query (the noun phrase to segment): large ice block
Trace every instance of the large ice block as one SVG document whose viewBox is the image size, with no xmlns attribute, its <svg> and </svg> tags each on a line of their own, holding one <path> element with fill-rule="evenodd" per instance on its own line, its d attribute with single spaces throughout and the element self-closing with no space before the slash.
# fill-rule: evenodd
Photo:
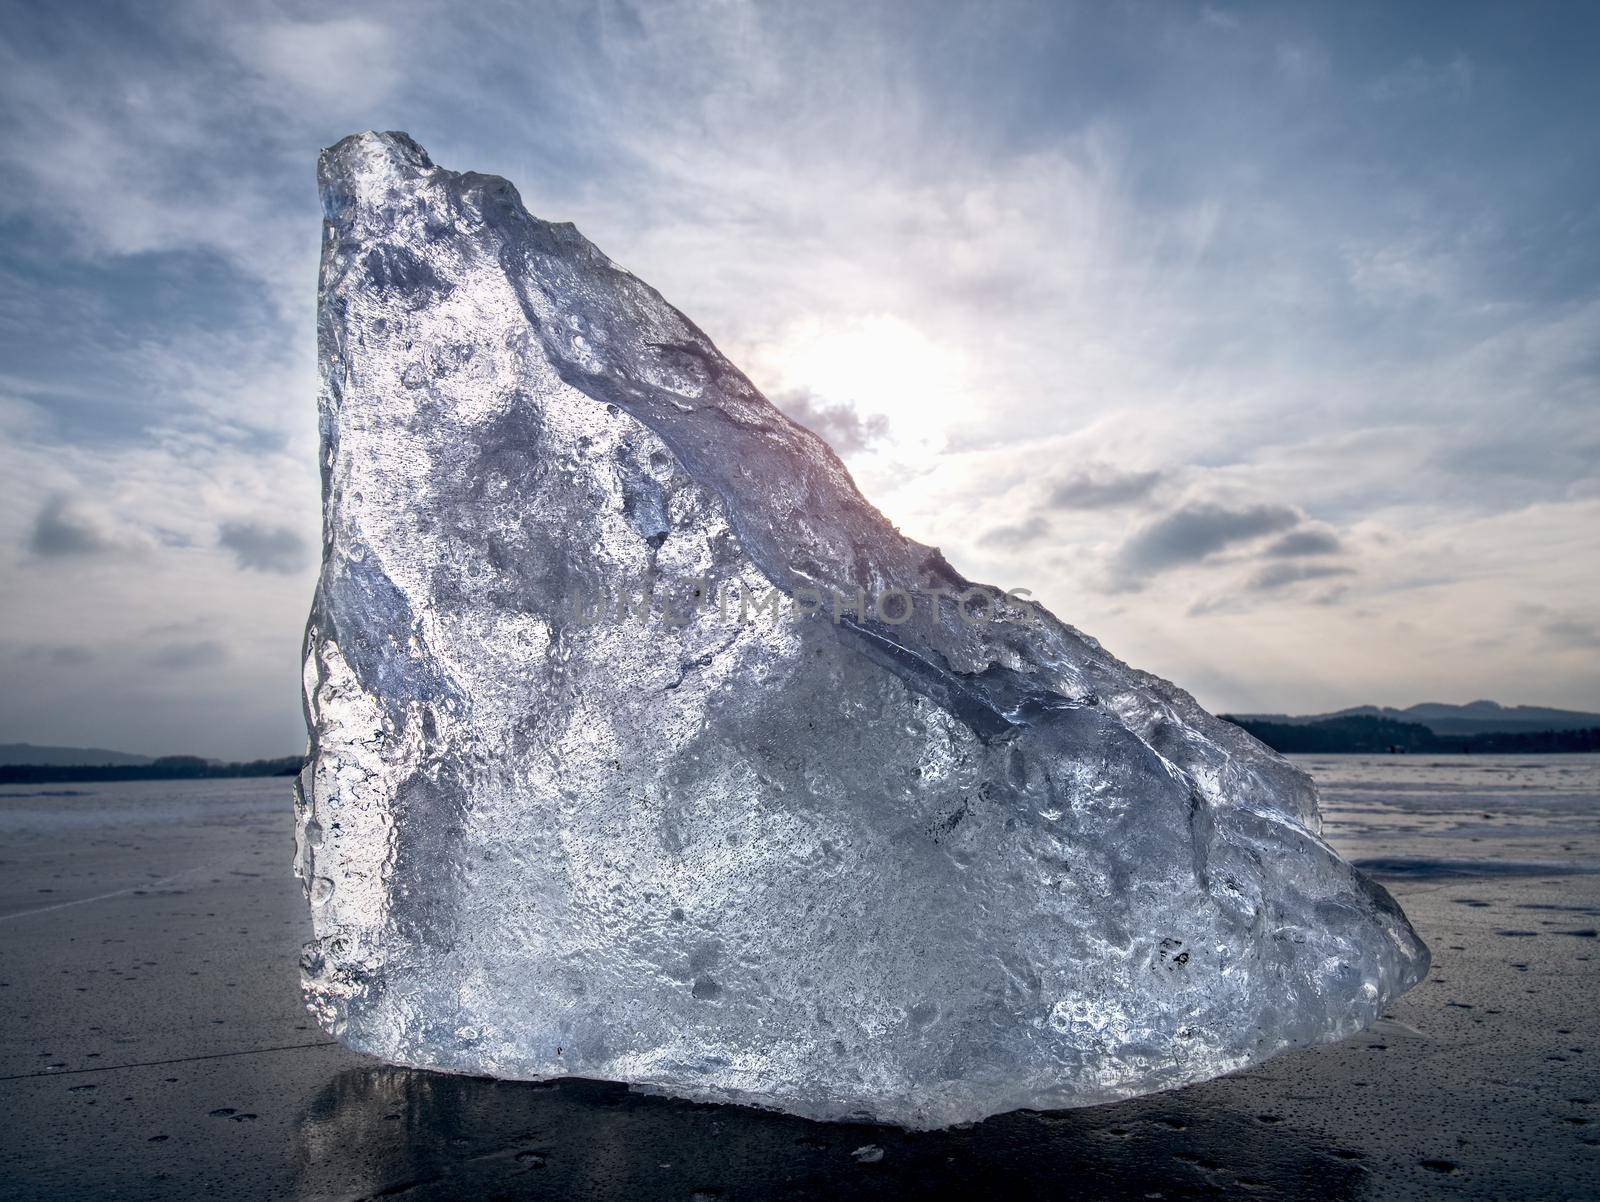
<svg viewBox="0 0 1600 1202">
<path fill-rule="evenodd" d="M 315 930 L 302 964 L 309 1007 L 347 1045 L 402 1064 L 512 1078 L 593 1076 L 698 1099 L 935 1128 L 1015 1108 L 1080 1106 L 1182 1085 L 1361 1029 L 1425 972 L 1429 955 L 1391 899 L 1319 840 L 1315 790 L 1305 775 L 1169 683 L 1129 667 L 1041 609 L 965 580 L 936 549 L 905 539 L 863 498 L 826 444 L 779 413 L 688 319 L 566 225 L 531 218 L 505 179 L 440 169 L 403 133 L 347 137 L 321 157 L 325 226 L 319 318 L 325 555 L 305 641 L 304 691 L 312 754 L 299 784 L 297 858 Z"/>
</svg>

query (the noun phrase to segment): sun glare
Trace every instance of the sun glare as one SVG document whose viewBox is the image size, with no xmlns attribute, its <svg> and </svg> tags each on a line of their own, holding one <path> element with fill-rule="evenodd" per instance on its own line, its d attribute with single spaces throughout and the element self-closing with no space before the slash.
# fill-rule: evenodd
<svg viewBox="0 0 1600 1202">
<path fill-rule="evenodd" d="M 971 404 L 964 387 L 965 371 L 961 357 L 898 317 L 884 313 L 840 324 L 808 319 L 791 328 L 773 357 L 782 389 L 805 389 L 827 404 L 851 404 L 863 418 L 881 414 L 888 422 L 887 442 L 902 453 L 938 454 L 950 429 L 970 416 Z"/>
</svg>

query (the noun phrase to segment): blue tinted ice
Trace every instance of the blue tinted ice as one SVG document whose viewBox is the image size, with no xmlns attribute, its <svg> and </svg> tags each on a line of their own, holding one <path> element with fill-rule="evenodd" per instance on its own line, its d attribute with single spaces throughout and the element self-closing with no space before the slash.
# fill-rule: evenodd
<svg viewBox="0 0 1600 1202">
<path fill-rule="evenodd" d="M 694 1098 L 935 1128 L 1007 1110 L 1091 1104 L 1189 1083 L 1361 1029 L 1425 972 L 1429 956 L 1397 906 L 1318 839 L 1316 796 L 1309 778 L 1167 682 L 1128 667 L 1070 625 L 965 579 L 934 549 L 906 539 L 862 497 L 828 446 L 781 415 L 690 321 L 568 226 L 531 218 L 505 179 L 440 169 L 402 133 L 350 137 L 323 154 L 324 241 L 319 320 L 325 557 L 307 632 L 304 681 L 312 757 L 300 783 L 297 859 L 315 925 L 303 964 L 308 1002 L 321 1023 L 350 1046 L 402 1064 L 513 1078 L 593 1076 Z"/>
</svg>

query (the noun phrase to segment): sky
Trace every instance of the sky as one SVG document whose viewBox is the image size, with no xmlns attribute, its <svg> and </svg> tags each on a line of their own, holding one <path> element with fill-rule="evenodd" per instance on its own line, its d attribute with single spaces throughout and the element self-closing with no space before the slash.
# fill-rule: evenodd
<svg viewBox="0 0 1600 1202">
<path fill-rule="evenodd" d="M 313 178 L 318 149 L 358 129 L 406 129 L 445 167 L 506 175 L 538 217 L 569 221 L 694 319 L 770 398 L 833 441 L 870 501 L 973 578 L 1032 593 L 1130 663 L 1178 681 L 1214 711 L 1305 713 L 1353 705 L 1491 699 L 1600 710 L 1600 13 L 1589 4 L 747 3 L 17 4 L 0 6 L 0 739 L 243 758 L 300 751 L 299 645 L 319 555 L 313 316 L 321 223 Z"/>
</svg>

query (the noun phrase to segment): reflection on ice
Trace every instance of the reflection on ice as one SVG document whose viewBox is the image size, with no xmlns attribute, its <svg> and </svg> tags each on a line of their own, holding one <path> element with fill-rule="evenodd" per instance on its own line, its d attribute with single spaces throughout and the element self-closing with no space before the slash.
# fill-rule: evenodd
<svg viewBox="0 0 1600 1202">
<path fill-rule="evenodd" d="M 412 1198 L 535 1196 L 566 1199 L 855 1198 L 943 1196 L 983 1197 L 1080 1196 L 1115 1200 L 1263 1191 L 1263 1197 L 1316 1196 L 1329 1202 L 1358 1195 L 1366 1178 L 1359 1152 L 1329 1146 L 1271 1114 L 1220 1109 L 1205 1088 L 1090 1110 L 1011 1113 L 965 1128 L 923 1134 L 865 1125 L 818 1123 L 761 1110 L 696 1104 L 631 1093 L 621 1086 L 577 1080 L 532 1085 L 376 1066 L 340 1073 L 317 1095 L 297 1125 L 297 1194 L 303 1198 L 396 1195 Z M 1248 1095 L 1248 1083 L 1234 1081 L 1233 1094 Z"/>
</svg>

